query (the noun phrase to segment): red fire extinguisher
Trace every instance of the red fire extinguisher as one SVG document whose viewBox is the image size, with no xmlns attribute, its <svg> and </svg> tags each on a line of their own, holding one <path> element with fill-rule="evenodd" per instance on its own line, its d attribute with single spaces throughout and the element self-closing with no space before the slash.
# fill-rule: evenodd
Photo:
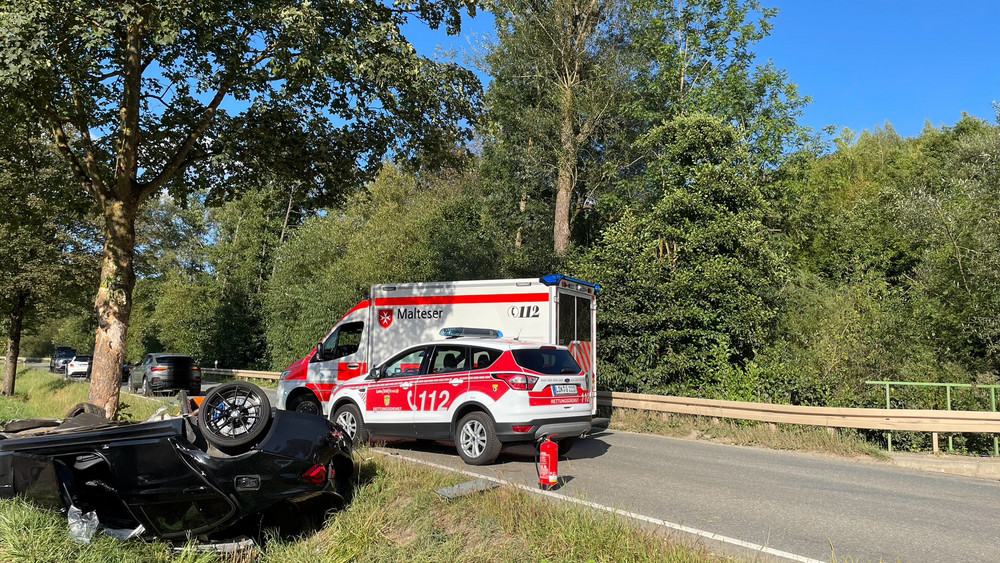
<svg viewBox="0 0 1000 563">
<path fill-rule="evenodd" d="M 558 446 L 555 442 L 551 440 L 552 436 L 546 436 L 544 441 L 539 445 L 539 462 L 536 468 L 539 475 L 539 487 L 544 490 L 550 490 L 558 487 Z"/>
</svg>

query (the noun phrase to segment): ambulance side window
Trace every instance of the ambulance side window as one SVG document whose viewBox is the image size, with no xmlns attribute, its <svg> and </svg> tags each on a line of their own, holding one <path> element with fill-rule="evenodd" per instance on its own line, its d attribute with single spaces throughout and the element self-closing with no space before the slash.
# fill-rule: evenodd
<svg viewBox="0 0 1000 563">
<path fill-rule="evenodd" d="M 427 352 L 427 347 L 420 347 L 405 352 L 389 361 L 385 366 L 382 377 L 408 377 L 420 374 L 422 365 Z"/>
<path fill-rule="evenodd" d="M 338 329 L 331 334 L 324 344 L 326 361 L 354 354 L 358 351 L 364 327 L 364 322 L 354 322 L 341 325 Z"/>
</svg>

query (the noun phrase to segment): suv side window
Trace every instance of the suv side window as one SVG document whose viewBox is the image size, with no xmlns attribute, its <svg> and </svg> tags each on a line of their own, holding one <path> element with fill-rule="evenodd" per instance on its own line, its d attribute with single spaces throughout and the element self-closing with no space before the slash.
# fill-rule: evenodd
<svg viewBox="0 0 1000 563">
<path fill-rule="evenodd" d="M 468 351 L 465 346 L 445 345 L 440 345 L 435 347 L 434 353 L 430 361 L 428 373 L 432 374 L 447 373 L 468 370 Z"/>
<path fill-rule="evenodd" d="M 472 347 L 471 349 L 472 369 L 484 369 L 490 366 L 502 355 L 502 351 L 493 349 Z"/>
<path fill-rule="evenodd" d="M 427 353 L 427 347 L 420 347 L 405 352 L 389 361 L 385 366 L 383 373 L 383 377 L 409 377 L 421 374 L 421 367 Z"/>
</svg>

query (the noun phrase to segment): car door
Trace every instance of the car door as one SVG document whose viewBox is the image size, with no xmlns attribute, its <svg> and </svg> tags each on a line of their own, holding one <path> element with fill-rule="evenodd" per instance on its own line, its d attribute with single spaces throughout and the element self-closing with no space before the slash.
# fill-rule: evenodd
<svg viewBox="0 0 1000 563">
<path fill-rule="evenodd" d="M 151 355 L 147 354 L 142 359 L 140 363 L 131 370 L 130 375 L 130 385 L 131 389 L 138 389 L 142 384 L 143 378 L 148 376 L 148 369 L 151 362 Z"/>
<path fill-rule="evenodd" d="M 377 379 L 367 386 L 364 419 L 372 434 L 403 437 L 411 437 L 415 434 L 413 424 L 415 388 L 421 374 L 425 371 L 428 352 L 430 347 L 425 345 L 411 348 L 393 357 L 375 371 Z"/>
<path fill-rule="evenodd" d="M 449 344 L 439 344 L 434 347 L 427 364 L 427 368 L 418 380 L 414 395 L 413 404 L 415 429 L 418 437 L 433 439 L 450 439 L 451 407 L 468 389 L 470 364 L 469 348 L 463 345 Z"/>
</svg>

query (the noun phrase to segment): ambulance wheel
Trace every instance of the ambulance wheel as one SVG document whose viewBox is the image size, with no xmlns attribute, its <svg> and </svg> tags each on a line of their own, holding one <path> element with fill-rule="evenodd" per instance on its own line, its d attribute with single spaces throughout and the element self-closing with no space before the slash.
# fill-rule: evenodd
<svg viewBox="0 0 1000 563">
<path fill-rule="evenodd" d="M 321 415 L 320 405 L 314 397 L 309 395 L 302 395 L 292 401 L 292 402 L 289 406 L 289 410 L 316 415 Z"/>
<path fill-rule="evenodd" d="M 454 440 L 458 454 L 469 465 L 482 465 L 489 464 L 495 461 L 500 452 L 502 444 L 496 434 L 495 424 L 487 413 L 477 411 L 467 414 L 458 423 Z"/>
<path fill-rule="evenodd" d="M 352 404 L 345 404 L 338 408 L 334 415 L 334 422 L 340 426 L 352 439 L 353 444 L 362 444 L 367 443 L 369 436 L 368 431 L 358 408 Z"/>
<path fill-rule="evenodd" d="M 567 455 L 577 440 L 574 436 L 569 438 L 564 438 L 557 441 L 558 451 L 558 455 L 561 457 Z"/>
</svg>

